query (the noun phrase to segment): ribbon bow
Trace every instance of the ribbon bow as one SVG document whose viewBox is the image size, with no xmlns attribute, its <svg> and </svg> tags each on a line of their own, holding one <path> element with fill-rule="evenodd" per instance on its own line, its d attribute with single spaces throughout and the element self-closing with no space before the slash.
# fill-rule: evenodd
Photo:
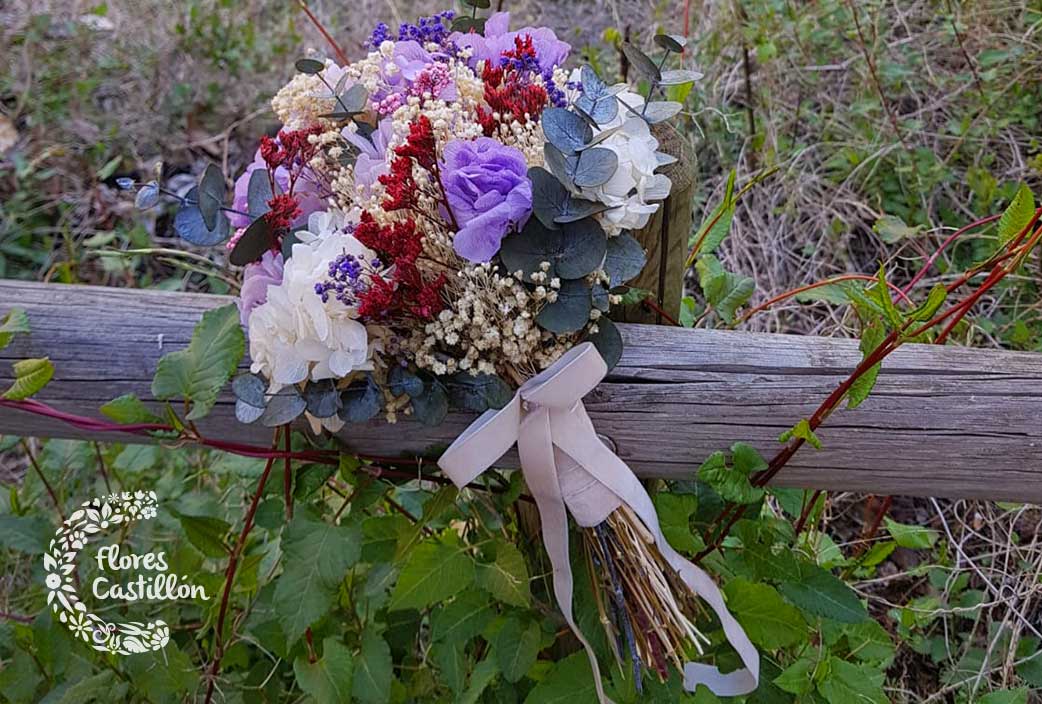
<svg viewBox="0 0 1042 704">
<path fill-rule="evenodd" d="M 596 348 L 589 341 L 572 348 L 550 367 L 521 386 L 511 401 L 503 409 L 486 411 L 459 436 L 437 461 L 440 467 L 461 489 L 494 464 L 516 443 L 525 480 L 536 501 L 539 510 L 544 544 L 552 565 L 554 590 L 561 612 L 589 656 L 600 702 L 610 702 L 603 691 L 597 659 L 591 646 L 575 624 L 572 609 L 573 577 L 569 563 L 568 510 L 580 526 L 591 527 L 599 524 L 624 503 L 642 520 L 654 539 L 658 551 L 689 588 L 712 608 L 719 618 L 726 636 L 746 668 L 724 674 L 711 665 L 689 662 L 684 665 L 684 688 L 691 692 L 701 683 L 719 696 L 738 696 L 755 690 L 758 684 L 759 658 L 754 646 L 726 607 L 719 589 L 706 573 L 673 550 L 663 536 L 652 501 L 630 468 L 599 439 L 581 400 L 607 375 L 607 366 Z"/>
</svg>

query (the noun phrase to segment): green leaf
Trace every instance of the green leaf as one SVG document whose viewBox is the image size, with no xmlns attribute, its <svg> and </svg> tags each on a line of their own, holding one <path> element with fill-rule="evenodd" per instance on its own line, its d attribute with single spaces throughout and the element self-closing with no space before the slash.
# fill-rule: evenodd
<svg viewBox="0 0 1042 704">
<path fill-rule="evenodd" d="M 592 295 L 590 286 L 585 280 L 563 280 L 556 300 L 543 306 L 536 317 L 537 324 L 544 329 L 552 333 L 561 334 L 580 331 L 589 321 L 592 304 Z"/>
<path fill-rule="evenodd" d="M 890 701 L 881 687 L 883 677 L 882 673 L 878 673 L 878 677 L 871 677 L 862 667 L 845 661 L 836 657 L 831 657 L 828 662 L 827 675 L 818 685 L 818 690 L 829 704 L 888 704 Z"/>
<path fill-rule="evenodd" d="M 0 321 L 0 351 L 9 345 L 15 334 L 20 333 L 30 333 L 30 328 L 29 319 L 26 313 L 23 309 L 15 307 L 9 310 Z"/>
<path fill-rule="evenodd" d="M 165 400 L 182 397 L 192 404 L 191 411 L 186 415 L 186 420 L 197 420 L 206 416 L 216 401 L 218 393 L 235 371 L 245 352 L 245 338 L 240 325 L 238 309 L 234 304 L 230 304 L 204 313 L 201 321 L 195 328 L 188 348 L 169 353 L 160 359 L 152 385 L 152 393 L 158 399 Z"/>
<path fill-rule="evenodd" d="M 816 658 L 806 657 L 801 658 L 787 668 L 777 677 L 773 680 L 774 684 L 783 690 L 790 693 L 800 695 L 806 694 L 813 690 L 814 686 L 813 676 L 817 663 Z"/>
<path fill-rule="evenodd" d="M 684 296 L 681 301 L 681 308 L 679 317 L 679 321 L 684 328 L 692 328 L 697 320 L 700 312 L 699 307 L 695 299 L 690 296 Z"/>
<path fill-rule="evenodd" d="M 946 300 L 948 295 L 947 288 L 941 283 L 937 283 L 932 288 L 925 302 L 908 314 L 914 321 L 925 322 L 931 320 Z"/>
<path fill-rule="evenodd" d="M 932 547 L 938 539 L 939 535 L 937 531 L 925 527 L 903 524 L 893 520 L 889 517 L 885 517 L 886 528 L 898 546 L 913 549 L 926 549 Z"/>
<path fill-rule="evenodd" d="M 729 233 L 735 212 L 736 201 L 734 197 L 734 188 L 736 176 L 736 171 L 732 170 L 728 176 L 723 199 L 709 215 L 691 240 L 693 245 L 698 243 L 698 249 L 692 253 L 692 258 L 707 255 L 713 254 Z"/>
<path fill-rule="evenodd" d="M 495 548 L 495 561 L 490 564 L 479 564 L 476 579 L 478 585 L 487 591 L 498 601 L 518 607 L 528 607 L 531 597 L 528 570 L 523 556 L 515 546 L 505 541 L 497 541 Z"/>
<path fill-rule="evenodd" d="M 3 398 L 11 400 L 25 400 L 41 390 L 52 378 L 54 374 L 54 368 L 49 359 L 45 358 L 20 360 L 12 365 L 15 376 L 15 380 L 11 387 L 3 393 Z"/>
<path fill-rule="evenodd" d="M 858 624 L 850 624 L 842 626 L 849 648 L 849 656 L 860 660 L 888 665 L 897 651 L 890 635 L 877 621 L 870 619 Z"/>
<path fill-rule="evenodd" d="M 206 556 L 216 558 L 225 558 L 228 554 L 228 549 L 224 541 L 225 536 L 230 532 L 231 526 L 225 521 L 212 516 L 195 516 L 175 513 L 190 543 Z"/>
<path fill-rule="evenodd" d="M 198 186 L 198 207 L 207 230 L 214 230 L 217 226 L 217 220 L 223 206 L 227 186 L 223 175 L 218 167 L 212 163 L 207 165 L 200 179 Z"/>
<path fill-rule="evenodd" d="M 799 582 L 786 581 L 779 585 L 779 589 L 786 599 L 797 606 L 806 613 L 831 619 L 839 622 L 856 624 L 869 619 L 868 613 L 856 594 L 847 584 L 824 569 L 811 564 L 801 564 L 801 578 Z"/>
<path fill-rule="evenodd" d="M 121 424 L 156 423 L 163 423 L 162 419 L 151 412 L 134 394 L 130 393 L 118 397 L 101 406 L 99 410 L 104 415 L 114 421 Z"/>
<path fill-rule="evenodd" d="M 978 704 L 1027 704 L 1030 691 L 1027 687 L 1011 690 L 999 690 L 988 693 L 978 699 Z"/>
<path fill-rule="evenodd" d="M 453 535 L 447 534 L 443 537 L 428 540 L 416 546 L 408 556 L 400 574 L 389 604 L 391 610 L 427 607 L 462 591 L 474 581 L 475 575 L 474 563 L 465 546 Z"/>
<path fill-rule="evenodd" d="M 580 651 L 572 654 L 557 663 L 552 671 L 530 691 L 523 704 L 598 704 L 598 699 L 588 658 L 585 653 Z"/>
<path fill-rule="evenodd" d="M 737 443 L 731 447 L 731 462 L 729 466 L 723 452 L 715 452 L 699 467 L 698 478 L 709 485 L 726 500 L 737 503 L 750 504 L 760 500 L 764 493 L 763 489 L 752 485 L 749 478 L 751 474 L 767 468 L 767 464 L 755 449 L 745 443 Z"/>
<path fill-rule="evenodd" d="M 885 215 L 876 221 L 873 227 L 873 231 L 879 236 L 882 241 L 888 244 L 894 244 L 904 239 L 913 237 L 921 231 L 921 226 L 912 227 L 908 225 L 899 217 L 891 215 Z"/>
<path fill-rule="evenodd" d="M 356 662 L 352 686 L 352 696 L 363 704 L 385 704 L 389 701 L 393 662 L 389 646 L 383 637 L 368 627 L 362 636 L 362 646 Z"/>
<path fill-rule="evenodd" d="M 315 699 L 318 704 L 337 704 L 348 701 L 351 697 L 354 668 L 354 663 L 350 651 L 336 637 L 330 636 L 323 641 L 323 657 L 315 663 L 310 663 L 305 656 L 299 656 L 295 659 L 293 667 L 297 683 L 301 690 Z"/>
<path fill-rule="evenodd" d="M 697 553 L 705 547 L 704 541 L 693 533 L 690 525 L 691 517 L 697 510 L 698 504 L 697 496 L 691 494 L 659 493 L 654 496 L 654 502 L 663 534 L 674 549 L 691 554 Z"/>
<path fill-rule="evenodd" d="M 725 271 L 719 261 L 709 254 L 700 258 L 696 265 L 703 294 L 708 304 L 713 307 L 725 322 L 734 323 L 736 310 L 748 301 L 755 289 L 753 278 L 736 275 L 731 272 Z"/>
<path fill-rule="evenodd" d="M 462 646 L 457 644 L 446 642 L 437 642 L 432 645 L 431 656 L 434 663 L 439 669 L 442 679 L 457 696 L 463 689 L 466 683 L 467 667 L 467 658 Z"/>
<path fill-rule="evenodd" d="M 807 624 L 797 609 L 785 602 L 774 588 L 766 584 L 754 583 L 741 578 L 737 578 L 728 583 L 724 589 L 728 606 L 753 642 L 762 647 L 771 650 L 791 645 L 807 640 L 809 634 Z"/>
<path fill-rule="evenodd" d="M 484 692 L 499 674 L 498 665 L 490 653 L 474 668 L 471 674 L 469 686 L 463 694 L 456 700 L 456 704 L 477 704 Z"/>
<path fill-rule="evenodd" d="M 887 333 L 882 317 L 874 315 L 862 326 L 859 348 L 862 353 L 862 361 L 872 354 L 886 338 Z M 858 407 L 870 394 L 875 385 L 881 366 L 881 361 L 867 370 L 854 381 L 847 392 L 847 407 L 852 409 Z"/>
<path fill-rule="evenodd" d="M 435 642 L 442 641 L 462 646 L 467 644 L 472 638 L 482 632 L 495 615 L 485 594 L 475 591 L 469 591 L 457 596 L 451 603 L 434 611 L 431 617 L 432 637 Z"/>
<path fill-rule="evenodd" d="M 46 552 L 49 541 L 54 535 L 54 528 L 48 521 L 38 516 L 17 516 L 5 514 L 0 514 L 0 545 L 29 554 L 42 554 Z"/>
<path fill-rule="evenodd" d="M 117 682 L 115 673 L 111 670 L 105 670 L 97 674 L 79 680 L 66 689 L 62 697 L 58 700 L 59 704 L 88 704 L 92 702 L 108 702 L 117 701 L 122 695 L 117 692 L 125 692 L 126 688 L 125 683 Z"/>
<path fill-rule="evenodd" d="M 1017 237 L 1028 225 L 1034 216 L 1036 208 L 1033 193 L 1025 184 L 1021 184 L 1017 192 L 999 220 L 997 231 L 1000 245 L 1004 245 Z"/>
<path fill-rule="evenodd" d="M 865 284 L 859 281 L 840 281 L 819 286 L 797 293 L 794 297 L 796 301 L 805 303 L 821 301 L 838 305 L 843 305 L 852 303 L 851 288 L 855 288 L 862 292 Z"/>
<path fill-rule="evenodd" d="M 524 627 L 518 618 L 509 618 L 498 631 L 493 642 L 494 650 L 500 670 L 507 681 L 513 683 L 522 679 L 536 661 L 540 649 L 541 631 L 539 624 L 533 621 Z"/>
<path fill-rule="evenodd" d="M 804 440 L 816 449 L 822 449 L 822 443 L 811 428 L 808 419 L 801 419 L 791 429 L 786 431 L 779 436 L 779 442 L 785 443 L 795 438 Z"/>
<path fill-rule="evenodd" d="M 316 59 L 310 58 L 300 58 L 295 63 L 295 69 L 300 72 L 311 75 L 315 75 L 322 72 L 325 68 L 325 63 Z"/>
<path fill-rule="evenodd" d="M 288 642 L 297 641 L 307 628 L 329 612 L 335 600 L 340 582 L 346 570 L 359 559 L 362 532 L 355 526 L 337 526 L 315 520 L 302 511 L 296 515 L 285 531 L 282 540 L 284 570 L 276 583 L 273 605 Z"/>
<path fill-rule="evenodd" d="M 127 445 L 116 458 L 113 464 L 114 469 L 120 472 L 125 472 L 133 474 L 137 474 L 153 468 L 160 460 L 160 448 L 152 445 Z"/>
</svg>

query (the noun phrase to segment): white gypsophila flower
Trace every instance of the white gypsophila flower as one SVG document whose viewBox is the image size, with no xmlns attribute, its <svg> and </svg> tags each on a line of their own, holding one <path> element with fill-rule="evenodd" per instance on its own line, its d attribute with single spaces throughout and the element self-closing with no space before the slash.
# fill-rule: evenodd
<svg viewBox="0 0 1042 704">
<path fill-rule="evenodd" d="M 345 253 L 370 259 L 376 256 L 343 228 L 347 217 L 339 213 L 316 213 L 310 217 L 308 230 L 297 235 L 302 241 L 293 245 L 292 256 L 286 261 L 282 284 L 268 286 L 266 302 L 254 309 L 249 321 L 250 352 L 253 372 L 262 374 L 269 379 L 273 393 L 285 386 L 305 381 L 344 377 L 354 371 L 372 369 L 371 352 L 366 326 L 357 320 L 357 310 L 332 297 L 325 302 L 315 291 L 315 285 L 329 278 L 329 264 L 338 256 Z"/>
<path fill-rule="evenodd" d="M 638 94 L 624 91 L 617 96 L 620 103 L 617 115 L 613 120 L 595 129 L 595 135 L 607 130 L 618 130 L 597 146 L 613 150 L 618 158 L 618 167 L 611 179 L 598 187 L 580 189 L 581 196 L 607 204 L 611 208 L 597 217 L 609 234 L 617 234 L 623 230 L 636 230 L 645 227 L 659 206 L 658 202 L 669 196 L 672 184 L 668 176 L 654 173 L 661 163 L 657 154 L 659 144 L 645 120 L 637 114 L 643 109 L 644 99 Z"/>
</svg>

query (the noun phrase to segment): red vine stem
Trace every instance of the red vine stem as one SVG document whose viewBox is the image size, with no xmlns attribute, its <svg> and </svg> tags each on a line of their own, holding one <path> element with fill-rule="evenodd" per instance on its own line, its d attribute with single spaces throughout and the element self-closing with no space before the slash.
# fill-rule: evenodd
<svg viewBox="0 0 1042 704">
<path fill-rule="evenodd" d="M 672 325 L 680 327 L 681 323 L 662 308 L 653 297 L 648 297 L 642 301 L 642 304 L 656 313 Z"/>
<path fill-rule="evenodd" d="M 208 677 L 207 690 L 204 704 L 210 704 L 224 651 L 224 625 L 237 566 L 248 536 L 253 526 L 254 519 L 260 499 L 276 458 L 270 457 L 266 464 L 244 519 L 244 524 L 234 548 L 229 557 L 222 596 L 217 619 L 214 652 Z M 273 447 L 277 445 L 279 430 L 276 429 L 272 443 Z"/>
<path fill-rule="evenodd" d="M 747 321 L 753 316 L 774 305 L 802 293 L 832 284 L 857 280 L 875 282 L 878 278 L 865 274 L 844 274 L 790 290 L 776 296 L 746 311 L 735 323 L 735 327 Z M 907 295 L 906 291 L 887 281 L 887 286 L 905 302 L 911 305 L 911 300 Z"/>
<path fill-rule="evenodd" d="M 346 55 L 324 26 L 311 11 L 304 0 L 298 0 L 298 4 L 314 26 L 320 33 L 333 50 L 342 66 L 347 66 L 350 62 Z"/>
</svg>

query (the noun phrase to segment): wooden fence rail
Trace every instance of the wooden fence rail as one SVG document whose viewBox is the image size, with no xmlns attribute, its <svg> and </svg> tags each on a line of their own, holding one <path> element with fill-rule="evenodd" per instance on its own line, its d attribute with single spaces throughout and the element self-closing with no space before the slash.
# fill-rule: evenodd
<svg viewBox="0 0 1042 704">
<path fill-rule="evenodd" d="M 838 410 L 819 432 L 824 450 L 802 449 L 777 478 L 780 485 L 836 490 L 1042 502 L 1042 354 L 909 345 L 887 358 L 872 397 L 857 410 Z M 812 337 L 689 330 L 643 325 L 620 325 L 627 347 L 619 367 L 585 400 L 595 425 L 638 474 L 647 477 L 689 478 L 709 453 L 746 440 L 768 455 L 778 450 L 778 435 L 812 411 L 855 366 L 860 357 L 854 341 Z M 160 355 L 187 345 L 193 327 L 205 310 L 230 302 L 224 297 L 137 290 L 0 281 L 0 313 L 18 305 L 28 312 L 33 330 L 0 352 L 0 389 L 10 384 L 12 360 L 49 355 L 57 370 L 53 381 L 37 398 L 68 413 L 97 416 L 100 404 L 130 391 L 150 402 L 150 382 Z M 343 439 L 355 452 L 391 456 L 422 453 L 452 441 L 472 418 L 454 414 L 434 430 L 410 421 L 391 427 L 379 421 L 345 428 Z M 269 429 L 241 425 L 234 419 L 232 399 L 225 395 L 199 429 L 213 438 L 268 444 Z M 0 434 L 82 438 L 83 434 L 61 423 L 20 411 L 0 408 Z M 142 441 L 109 435 L 104 439 Z M 517 462 L 508 455 L 504 467 Z"/>
</svg>

